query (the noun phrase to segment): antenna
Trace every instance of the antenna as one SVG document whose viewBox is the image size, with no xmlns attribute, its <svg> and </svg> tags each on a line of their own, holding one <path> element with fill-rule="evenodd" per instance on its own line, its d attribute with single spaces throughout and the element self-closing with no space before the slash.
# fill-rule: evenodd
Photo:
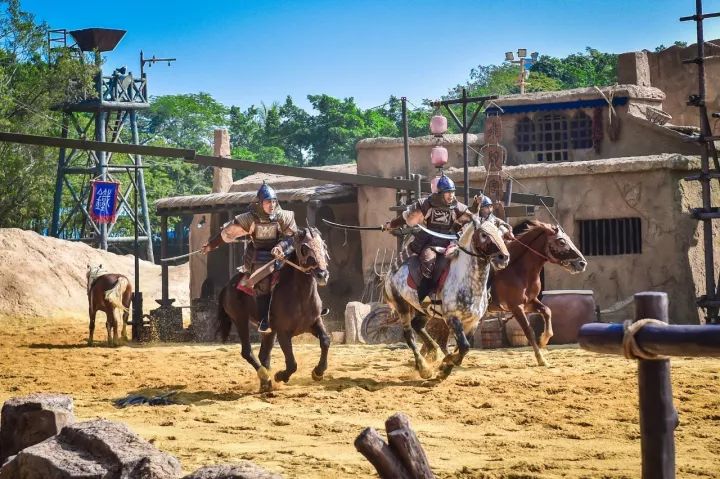
<svg viewBox="0 0 720 479">
<path fill-rule="evenodd" d="M 144 66 L 147 62 L 149 65 L 147 66 L 151 67 L 153 63 L 162 62 L 167 62 L 168 66 L 171 66 L 171 62 L 176 61 L 176 58 L 156 58 L 154 55 L 150 58 L 145 58 L 142 49 L 140 55 L 140 65 L 141 79 L 144 75 Z"/>
</svg>

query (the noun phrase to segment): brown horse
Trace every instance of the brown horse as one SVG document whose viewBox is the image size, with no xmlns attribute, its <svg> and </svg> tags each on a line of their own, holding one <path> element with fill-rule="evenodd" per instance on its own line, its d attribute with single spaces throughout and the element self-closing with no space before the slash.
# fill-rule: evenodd
<svg viewBox="0 0 720 479">
<path fill-rule="evenodd" d="M 490 280 L 491 303 L 488 307 L 487 313 L 509 312 L 515 317 L 532 346 L 539 365 L 547 365 L 540 348 L 544 348 L 552 336 L 552 311 L 538 299 L 541 289 L 540 273 L 546 263 L 557 264 L 573 274 L 584 272 L 588 262 L 560 226 L 555 226 L 537 221 L 528 220 L 516 226 L 515 230 L 527 230 L 508 244 L 510 255 L 510 263 L 505 269 L 492 272 Z M 544 329 L 538 342 L 525 314 L 534 312 L 540 314 L 544 321 Z M 446 347 L 450 331 L 441 321 L 437 321 L 428 328 L 434 332 L 439 344 Z"/>
<path fill-rule="evenodd" d="M 270 309 L 270 322 L 271 332 L 263 335 L 258 360 L 252 349 L 249 332 L 251 322 L 257 324 L 257 313 L 254 298 L 236 288 L 241 275 L 234 276 L 220 293 L 218 314 L 219 328 L 223 341 L 227 340 L 233 323 L 240 336 L 242 357 L 255 368 L 260 382 L 261 391 L 268 391 L 273 387 L 270 377 L 271 353 L 276 337 L 285 357 L 285 369 L 276 373 L 274 379 L 279 382 L 286 382 L 297 369 L 292 347 L 292 337 L 308 332 L 319 338 L 321 350 L 320 360 L 312 372 L 313 380 L 321 380 L 327 368 L 327 359 L 330 342 L 330 337 L 326 330 L 321 316 L 322 303 L 316 287 L 326 285 L 329 275 L 327 268 L 328 255 L 326 246 L 318 230 L 312 226 L 301 230 L 294 236 L 294 252 L 287 257 L 287 262 L 277 273 L 276 285 L 273 291 Z"/>
<path fill-rule="evenodd" d="M 122 274 L 110 274 L 104 271 L 102 265 L 95 267 L 87 264 L 87 287 L 89 306 L 89 320 L 90 318 L 88 345 L 92 346 L 95 326 L 96 313 L 100 310 L 106 313 L 106 326 L 109 346 L 118 346 L 118 320 L 122 319 L 122 338 L 127 342 L 126 326 L 133 293 L 130 281 Z"/>
</svg>

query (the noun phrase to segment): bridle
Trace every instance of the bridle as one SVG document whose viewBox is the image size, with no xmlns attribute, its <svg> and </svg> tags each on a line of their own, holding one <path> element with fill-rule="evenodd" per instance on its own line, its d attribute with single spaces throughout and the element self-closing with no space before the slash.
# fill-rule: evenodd
<svg viewBox="0 0 720 479">
<path fill-rule="evenodd" d="M 304 266 L 296 263 L 292 261 L 286 257 L 279 259 L 283 262 L 289 265 L 299 271 L 305 274 L 309 274 L 316 269 L 320 268 L 316 259 L 315 264 L 311 266 Z M 300 252 L 296 249 L 296 255 L 300 260 Z M 312 230 L 308 230 L 312 238 Z M 303 243 L 299 246 L 301 247 L 306 244 Z M 307 247 L 313 250 L 315 252 L 313 248 Z"/>
<path fill-rule="evenodd" d="M 475 253 L 465 248 L 461 245 L 460 245 L 458 241 L 457 245 L 460 250 L 465 253 L 473 257 L 489 258 L 492 255 L 482 251 L 482 249 L 480 253 Z M 478 229 L 477 225 L 474 220 L 472 222 L 474 230 L 476 233 Z"/>
</svg>

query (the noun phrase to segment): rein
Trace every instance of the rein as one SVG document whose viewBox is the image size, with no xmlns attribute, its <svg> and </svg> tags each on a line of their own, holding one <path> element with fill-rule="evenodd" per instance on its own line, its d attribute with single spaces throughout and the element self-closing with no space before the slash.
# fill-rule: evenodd
<svg viewBox="0 0 720 479">
<path fill-rule="evenodd" d="M 559 260 L 552 258 L 552 259 L 546 255 L 541 253 L 527 244 L 521 241 L 521 237 L 516 241 L 520 244 L 534 254 L 544 259 L 548 262 L 552 264 L 559 264 Z M 540 238 L 542 236 L 538 236 L 536 239 Z"/>
<path fill-rule="evenodd" d="M 309 267 L 304 267 L 297 264 L 286 258 L 283 258 L 279 260 L 284 262 L 288 264 L 299 271 L 308 274 L 311 270 L 315 269 L 315 266 Z"/>
</svg>

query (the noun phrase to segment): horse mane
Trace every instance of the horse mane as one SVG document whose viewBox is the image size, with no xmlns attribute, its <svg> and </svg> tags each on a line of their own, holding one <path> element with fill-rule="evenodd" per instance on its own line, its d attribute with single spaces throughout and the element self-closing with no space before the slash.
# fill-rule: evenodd
<svg viewBox="0 0 720 479">
<path fill-rule="evenodd" d="M 513 234 L 519 237 L 539 228 L 542 229 L 551 230 L 553 229 L 552 225 L 537 220 L 531 219 L 527 219 L 516 225 L 513 229 Z"/>
</svg>

